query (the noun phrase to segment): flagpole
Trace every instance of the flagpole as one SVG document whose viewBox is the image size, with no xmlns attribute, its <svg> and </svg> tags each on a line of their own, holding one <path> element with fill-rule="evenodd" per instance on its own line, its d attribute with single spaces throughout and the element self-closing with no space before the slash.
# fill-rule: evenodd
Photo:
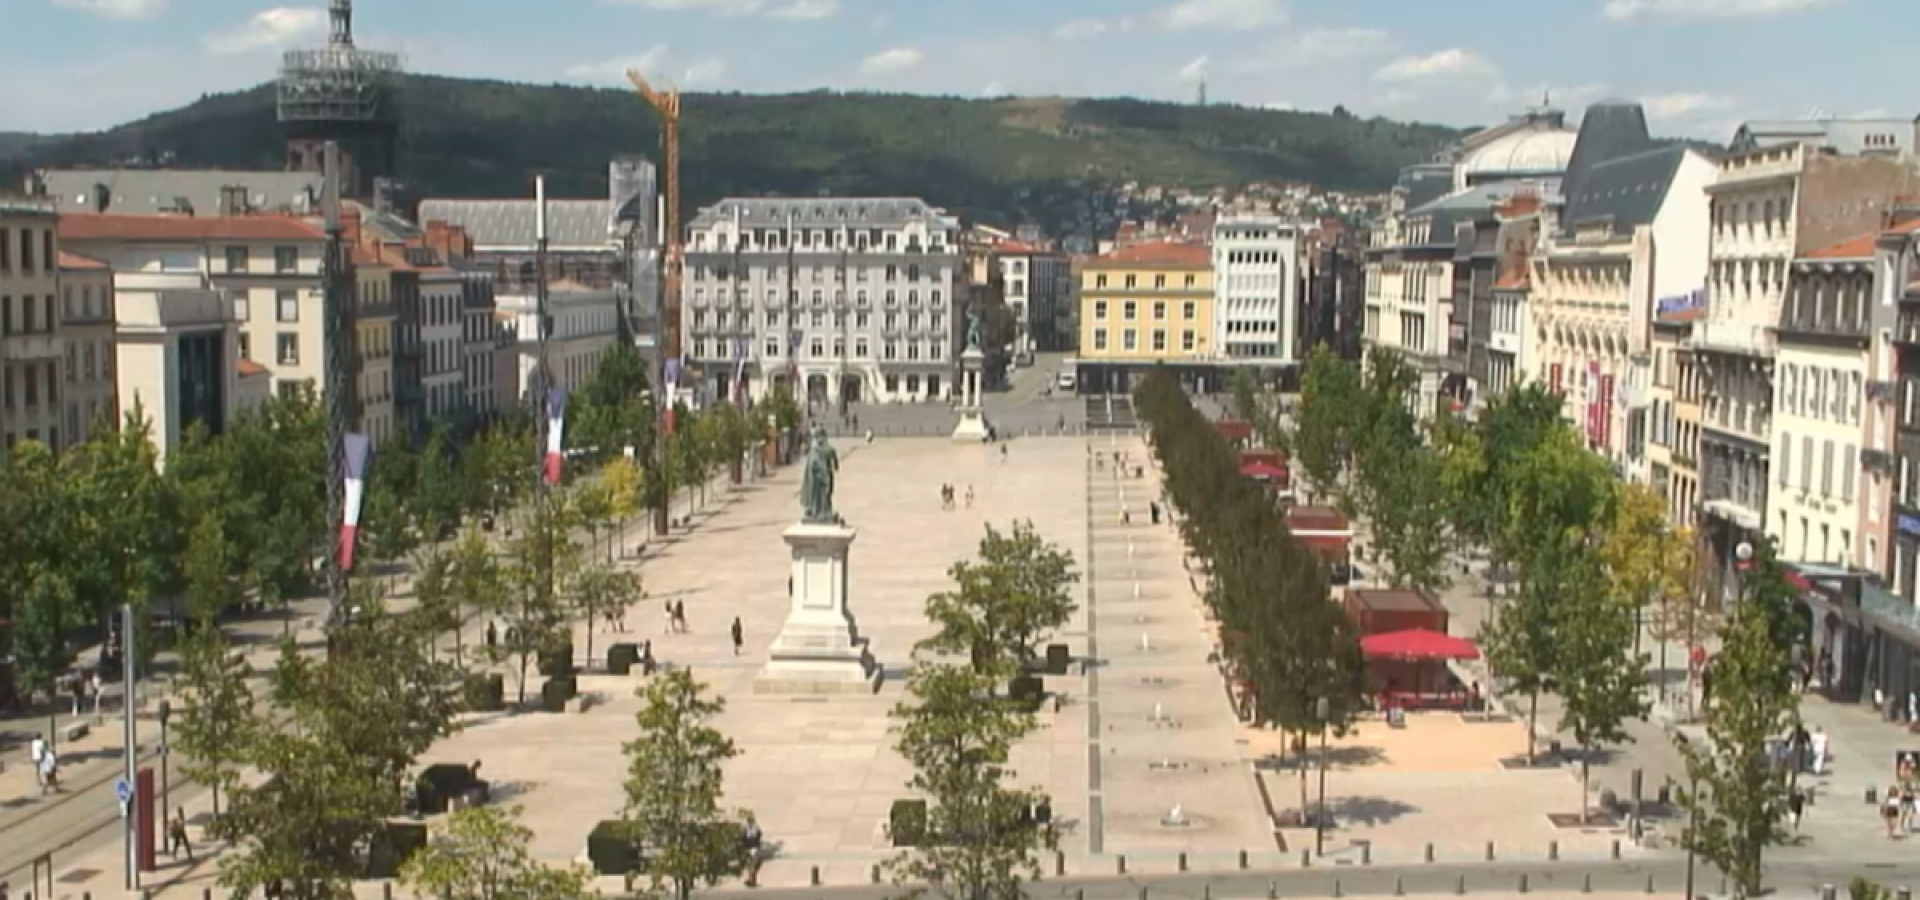
<svg viewBox="0 0 1920 900">
<path fill-rule="evenodd" d="M 323 151 L 323 209 L 326 237 L 322 260 L 322 314 L 325 351 L 323 381 L 329 463 L 326 490 L 328 532 L 336 542 L 341 539 L 348 517 L 346 441 L 354 412 L 353 355 L 354 311 L 352 307 L 349 249 L 344 244 L 341 220 L 341 163 L 338 145 L 328 142 Z M 327 593 L 329 626 L 342 623 L 347 617 L 348 574 L 338 549 L 325 555 L 324 574 Z"/>
<path fill-rule="evenodd" d="M 543 176 L 535 176 L 536 210 L 536 279 L 537 361 L 533 395 L 539 453 L 543 464 L 535 468 L 535 487 L 540 529 L 538 554 L 544 586 L 543 601 L 552 599 L 554 579 L 550 478 L 549 472 L 559 472 L 551 458 L 555 438 L 552 420 L 554 385 L 550 366 L 549 341 L 552 325 L 549 296 L 548 271 L 548 209 Z"/>
</svg>

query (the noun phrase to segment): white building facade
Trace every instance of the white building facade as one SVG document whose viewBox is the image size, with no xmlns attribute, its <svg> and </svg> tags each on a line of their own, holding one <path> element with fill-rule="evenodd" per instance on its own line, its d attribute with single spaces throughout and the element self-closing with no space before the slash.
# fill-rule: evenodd
<svg viewBox="0 0 1920 900">
<path fill-rule="evenodd" d="M 60 242 L 52 203 L 43 199 L 0 197 L 0 443 L 9 448 L 22 439 L 42 442 L 57 452 L 64 446 L 62 428 L 64 413 L 60 367 L 66 352 L 58 303 Z"/>
<path fill-rule="evenodd" d="M 594 376 L 600 362 L 619 339 L 620 304 L 614 290 L 598 291 L 550 291 L 548 301 L 553 327 L 545 352 L 551 368 L 553 385 L 571 393 L 583 386 Z M 536 376 L 541 359 L 539 318 L 536 298 L 528 296 L 498 297 L 499 310 L 511 319 L 510 326 L 517 339 L 516 397 L 524 403 L 540 381 Z"/>
<path fill-rule="evenodd" d="M 1212 346 L 1228 359 L 1288 364 L 1299 362 L 1299 226 L 1273 216 L 1226 216 L 1214 221 L 1212 244 L 1215 294 Z"/>
<path fill-rule="evenodd" d="M 966 286 L 959 221 L 920 200 L 904 198 L 762 199 L 735 198 L 702 210 L 688 226 L 682 300 L 682 347 L 689 364 L 687 385 L 711 397 L 730 397 L 742 383 L 748 396 L 763 397 L 772 385 L 787 384 L 809 405 L 854 402 L 914 402 L 947 399 L 954 390 L 965 312 L 961 299 Z"/>
<path fill-rule="evenodd" d="M 425 394 L 427 414 L 431 419 L 440 420 L 466 408 L 466 359 L 463 344 L 464 306 L 464 279 L 461 274 L 445 267 L 422 267 L 420 274 L 420 326 L 422 349 L 422 384 Z"/>
<path fill-rule="evenodd" d="M 1794 261 L 1789 274 L 1787 296 L 1776 331 L 1773 433 L 1771 439 L 1773 486 L 1769 495 L 1766 534 L 1774 540 L 1783 560 L 1853 566 L 1862 554 L 1858 537 L 1861 466 L 1858 452 L 1864 435 L 1865 383 L 1867 379 L 1874 237 L 1868 236 L 1817 250 Z"/>
</svg>

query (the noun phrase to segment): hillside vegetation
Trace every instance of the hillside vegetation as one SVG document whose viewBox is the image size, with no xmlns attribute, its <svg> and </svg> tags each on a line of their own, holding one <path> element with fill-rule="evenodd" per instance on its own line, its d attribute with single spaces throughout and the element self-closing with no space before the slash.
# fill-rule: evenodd
<svg viewBox="0 0 1920 900">
<path fill-rule="evenodd" d="M 1451 129 L 1329 114 L 1115 100 L 1037 99 L 972 100 L 917 96 L 818 92 L 786 95 L 690 94 L 684 100 L 683 151 L 687 203 L 699 205 L 730 194 L 827 194 L 916 195 L 962 213 L 998 219 L 1070 220 L 1090 187 L 1134 180 L 1152 184 L 1210 187 L 1260 181 L 1305 181 L 1331 188 L 1378 190 L 1390 185 L 1399 167 L 1426 157 L 1458 134 Z M 558 195 L 596 195 L 604 190 L 606 162 L 618 153 L 658 154 L 658 123 L 638 95 L 625 91 L 410 75 L 405 82 L 404 174 L 426 194 L 509 196 L 527 193 L 530 173 L 547 173 Z M 242 92 L 218 95 L 100 133 L 12 139 L 12 167 L 99 164 L 169 154 L 177 167 L 276 168 L 282 159 L 270 84 Z"/>
</svg>

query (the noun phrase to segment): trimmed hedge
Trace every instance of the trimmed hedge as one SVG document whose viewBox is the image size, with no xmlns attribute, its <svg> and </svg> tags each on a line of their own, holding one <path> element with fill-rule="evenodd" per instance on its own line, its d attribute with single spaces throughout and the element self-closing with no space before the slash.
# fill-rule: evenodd
<svg viewBox="0 0 1920 900">
<path fill-rule="evenodd" d="M 575 673 L 573 644 L 569 640 L 540 651 L 537 658 L 537 670 L 541 675 L 549 677 L 569 676 Z"/>
<path fill-rule="evenodd" d="M 587 836 L 587 854 L 594 872 L 600 875 L 626 875 L 638 872 L 643 868 L 644 860 L 637 842 L 631 839 L 626 824 L 618 820 L 606 820 L 598 823 Z"/>
<path fill-rule="evenodd" d="M 640 656 L 638 644 L 630 643 L 620 643 L 612 645 L 608 650 L 607 657 L 607 666 L 609 674 L 622 676 L 628 675 L 633 667 L 639 663 Z"/>
<path fill-rule="evenodd" d="M 505 692 L 503 675 L 499 673 L 473 673 L 468 675 L 463 684 L 462 698 L 465 709 L 471 712 L 497 712 L 504 709 Z"/>
<path fill-rule="evenodd" d="M 889 827 L 893 847 L 912 847 L 924 845 L 927 835 L 928 806 L 925 800 L 915 799 L 901 799 L 893 802 L 889 817 Z"/>
<path fill-rule="evenodd" d="M 366 877 L 372 879 L 387 879 L 397 877 L 401 868 L 416 853 L 428 844 L 428 829 L 426 823 L 383 821 L 368 846 L 367 855 Z"/>
<path fill-rule="evenodd" d="M 577 695 L 577 682 L 573 676 L 551 677 L 543 684 L 541 692 L 541 707 L 543 711 L 553 713 L 563 712 L 567 701 Z"/>
</svg>

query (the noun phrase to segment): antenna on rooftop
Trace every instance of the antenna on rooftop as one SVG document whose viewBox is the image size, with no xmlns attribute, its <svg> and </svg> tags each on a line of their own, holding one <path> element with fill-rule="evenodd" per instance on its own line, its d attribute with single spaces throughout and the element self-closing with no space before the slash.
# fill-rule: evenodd
<svg viewBox="0 0 1920 900">
<path fill-rule="evenodd" d="M 1207 88 L 1205 79 L 1201 79 L 1197 84 L 1196 95 L 1196 105 L 1201 106 L 1207 105 Z"/>
</svg>

